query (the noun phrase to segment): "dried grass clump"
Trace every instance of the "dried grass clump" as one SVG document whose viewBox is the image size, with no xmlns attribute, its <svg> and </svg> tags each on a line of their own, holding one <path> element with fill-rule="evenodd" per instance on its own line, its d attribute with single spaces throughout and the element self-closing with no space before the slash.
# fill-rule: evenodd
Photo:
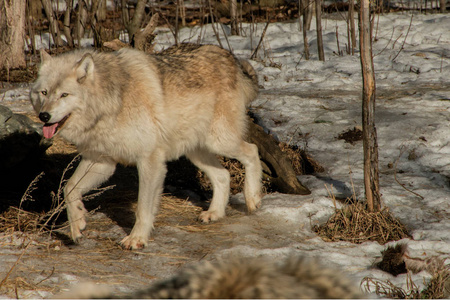
<svg viewBox="0 0 450 300">
<path fill-rule="evenodd" d="M 379 280 L 374 278 L 366 277 L 363 279 L 361 285 L 365 288 L 367 292 L 371 293 L 373 292 L 377 295 L 384 298 L 397 299 L 419 299 L 420 292 L 418 290 L 417 286 L 412 281 L 409 273 L 407 277 L 408 286 L 408 290 L 398 287 L 389 280 Z"/>
<path fill-rule="evenodd" d="M 321 166 L 302 149 L 294 145 L 289 145 L 282 142 L 278 144 L 282 152 L 284 152 L 288 159 L 291 161 L 293 169 L 296 175 L 302 175 L 306 174 L 319 173 L 324 171 L 324 168 Z M 230 173 L 231 180 L 230 182 L 231 194 L 242 193 L 245 179 L 245 171 L 243 166 L 239 161 L 218 156 L 221 163 Z M 200 170 L 197 175 L 201 187 L 205 190 L 212 190 L 209 180 Z M 265 177 L 263 180 L 263 193 L 267 193 L 276 190 L 272 185 L 269 177 Z"/>
<path fill-rule="evenodd" d="M 405 289 L 398 287 L 388 280 L 384 281 L 369 277 L 364 278 L 361 284 L 369 293 L 373 292 L 377 295 L 384 298 L 399 299 L 447 299 L 450 295 L 450 269 L 448 264 L 434 273 L 432 278 L 426 287 L 426 288 L 420 291 L 416 284 L 412 281 L 410 273 L 407 274 L 407 289 Z"/>
<path fill-rule="evenodd" d="M 421 291 L 420 296 L 421 299 L 446 299 L 450 298 L 450 269 L 449 264 L 442 269 L 436 272 L 425 289 Z"/>
<path fill-rule="evenodd" d="M 381 244 L 405 238 L 411 237 L 406 227 L 393 217 L 387 208 L 385 208 L 379 212 L 372 213 L 367 210 L 366 205 L 360 202 L 356 202 L 351 204 L 346 205 L 341 209 L 336 208 L 335 212 L 325 224 L 312 228 L 323 239 L 327 241 L 347 241 L 358 244 L 368 241 L 376 241 Z"/>
<path fill-rule="evenodd" d="M 194 205 L 187 199 L 181 199 L 173 196 L 163 195 L 161 201 L 159 210 L 157 216 L 157 223 L 166 225 L 170 224 L 166 221 L 172 218 L 177 218 L 181 217 L 185 220 L 191 220 L 194 225 L 198 224 L 202 225 L 196 221 L 198 216 L 202 211 L 202 208 L 198 206 Z"/>
<path fill-rule="evenodd" d="M 33 232 L 37 230 L 39 226 L 38 225 L 41 218 L 42 214 L 35 213 L 26 211 L 15 207 L 9 207 L 9 209 L 4 212 L 0 215 L 0 232 L 14 232 L 18 231 L 23 232 Z"/>
<path fill-rule="evenodd" d="M 285 153 L 292 163 L 293 169 L 297 175 L 301 175 L 324 172 L 324 168 L 317 163 L 304 149 L 302 149 L 295 145 L 290 145 L 281 141 L 279 144 L 280 149 Z"/>
<path fill-rule="evenodd" d="M 225 157 L 217 156 L 222 165 L 229 171 L 230 175 L 230 191 L 232 195 L 242 192 L 243 190 L 245 178 L 245 170 L 243 165 L 239 161 L 235 159 L 230 159 Z M 197 177 L 199 184 L 203 190 L 212 191 L 212 186 L 209 179 L 202 171 L 198 170 L 197 173 Z M 263 179 L 263 192 L 266 193 L 270 190 L 270 181 L 267 179 Z"/>
</svg>

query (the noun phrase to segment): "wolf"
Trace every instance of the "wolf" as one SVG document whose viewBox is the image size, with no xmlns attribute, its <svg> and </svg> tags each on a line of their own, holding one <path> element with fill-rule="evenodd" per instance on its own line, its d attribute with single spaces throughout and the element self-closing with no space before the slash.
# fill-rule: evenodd
<svg viewBox="0 0 450 300">
<path fill-rule="evenodd" d="M 216 155 L 237 159 L 244 165 L 246 175 L 244 188 L 247 209 L 250 213 L 260 206 L 262 194 L 261 182 L 262 172 L 257 146 L 244 140 L 247 124 L 246 107 L 257 97 L 258 87 L 254 72 L 248 62 L 242 63 L 228 51 L 213 45 L 182 44 L 153 55 L 149 55 L 134 49 L 124 48 L 116 52 L 104 53 L 83 49 L 53 57 L 41 51 L 41 64 L 37 78 L 30 90 L 31 104 L 43 124 L 44 138 L 51 138 L 56 134 L 75 145 L 83 157 L 72 177 L 68 180 L 64 193 L 72 240 L 79 241 L 86 226 L 85 211 L 81 196 L 106 181 L 114 172 L 117 164 L 136 165 L 139 176 L 139 189 L 135 223 L 130 234 L 120 242 L 125 249 L 137 249 L 145 247 L 148 243 L 163 188 L 167 161 L 174 160 L 184 155 L 207 175 L 212 183 L 213 195 L 209 209 L 198 217 L 204 224 L 225 217 L 225 209 L 229 199 L 230 175 L 219 162 Z"/>
<path fill-rule="evenodd" d="M 125 299 L 298 299 L 362 299 L 364 295 L 357 286 L 343 273 L 335 269 L 323 266 L 315 260 L 296 255 L 291 255 L 278 263 L 272 259 L 263 257 L 255 258 L 233 257 L 212 262 L 206 261 L 188 266 L 170 278 L 157 281 L 146 288 L 126 294 L 116 294 L 106 286 L 100 286 L 90 283 L 79 286 L 67 292 L 57 295 L 58 299 L 118 298 Z"/>
</svg>

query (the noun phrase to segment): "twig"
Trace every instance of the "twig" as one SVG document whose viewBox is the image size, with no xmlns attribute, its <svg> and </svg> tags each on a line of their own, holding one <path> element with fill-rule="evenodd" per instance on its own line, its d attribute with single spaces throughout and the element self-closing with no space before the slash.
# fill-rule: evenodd
<svg viewBox="0 0 450 300">
<path fill-rule="evenodd" d="M 333 185 L 330 186 L 330 190 L 326 184 L 325 183 L 325 187 L 327 191 L 329 196 L 332 200 L 336 211 L 337 209 L 336 200 L 335 196 L 332 192 Z"/>
<path fill-rule="evenodd" d="M 400 152 L 399 156 L 395 163 L 394 170 L 394 178 L 397 183 L 403 188 L 407 191 L 417 196 L 423 200 L 424 198 L 424 197 L 417 193 L 407 188 L 401 183 L 399 181 L 397 178 L 396 173 L 397 175 L 397 166 L 401 156 L 406 150 L 404 146 L 402 146 Z"/>
<path fill-rule="evenodd" d="M 393 61 L 397 58 L 399 54 L 403 51 L 405 43 L 411 27 L 414 14 L 411 14 L 411 17 L 409 26 L 401 47 L 399 51 L 392 60 Z"/>
<path fill-rule="evenodd" d="M 378 53 L 374 55 L 373 56 L 375 57 L 379 55 L 385 51 L 392 40 L 394 34 L 395 28 L 395 26 L 392 31 L 391 37 L 390 38 L 385 47 Z M 395 42 L 394 43 L 395 45 Z"/>
<path fill-rule="evenodd" d="M 264 38 L 268 27 L 270 23 L 270 18 L 267 22 L 263 31 L 260 39 L 258 44 L 250 58 L 250 59 L 254 59 L 255 58 L 260 47 Z"/>
<path fill-rule="evenodd" d="M 52 270 L 49 275 L 45 277 L 45 278 L 41 280 L 37 283 L 34 285 L 36 286 L 47 280 L 52 276 L 53 276 L 53 275 L 55 271 L 55 267 L 53 266 Z"/>
<path fill-rule="evenodd" d="M 233 50 L 231 46 L 226 33 L 224 27 L 222 23 L 220 23 L 220 26 L 224 34 L 224 36 L 228 46 L 230 52 L 234 55 Z"/>
<path fill-rule="evenodd" d="M 338 52 L 337 51 L 338 56 L 341 56 L 341 52 L 340 48 L 339 39 L 338 27 L 336 24 L 336 37 Z"/>
<path fill-rule="evenodd" d="M 12 266 L 4 278 L 0 283 L 0 289 L 3 285 L 7 280 L 12 273 L 15 268 L 19 262 L 22 258 L 28 248 L 31 243 L 32 242 L 28 242 L 28 243 L 25 247 L 20 255 L 16 261 Z"/>
<path fill-rule="evenodd" d="M 220 40 L 220 38 L 218 32 L 216 31 L 214 19 L 214 15 L 212 9 L 211 0 L 208 0 L 209 8 L 211 17 L 212 27 L 218 42 L 220 47 L 223 48 L 224 48 Z"/>
</svg>

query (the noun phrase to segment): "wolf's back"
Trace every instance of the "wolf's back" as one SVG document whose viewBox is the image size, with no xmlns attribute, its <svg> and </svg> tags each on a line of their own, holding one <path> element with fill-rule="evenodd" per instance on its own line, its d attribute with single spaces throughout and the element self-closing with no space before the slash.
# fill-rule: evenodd
<svg viewBox="0 0 450 300">
<path fill-rule="evenodd" d="M 184 43 L 172 46 L 155 55 L 164 64 L 160 64 L 161 70 L 172 68 L 180 68 L 176 72 L 181 73 L 185 71 L 182 65 L 185 62 L 190 62 L 191 66 L 194 65 L 201 64 L 201 61 L 211 59 L 210 63 L 214 67 L 213 72 L 216 73 L 221 72 L 220 67 L 222 66 L 217 62 L 221 61 L 222 64 L 234 69 L 234 71 L 227 74 L 223 74 L 223 78 L 232 76 L 236 74 L 236 81 L 238 86 L 237 90 L 242 92 L 246 105 L 252 102 L 257 96 L 259 91 L 257 73 L 249 62 L 243 59 L 238 59 L 229 51 L 214 45 L 203 45 L 187 43 Z"/>
</svg>

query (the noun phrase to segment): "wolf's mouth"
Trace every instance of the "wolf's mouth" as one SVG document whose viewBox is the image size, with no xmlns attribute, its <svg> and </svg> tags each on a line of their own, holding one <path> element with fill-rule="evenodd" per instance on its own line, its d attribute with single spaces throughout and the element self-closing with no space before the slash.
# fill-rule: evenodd
<svg viewBox="0 0 450 300">
<path fill-rule="evenodd" d="M 65 123 L 70 116 L 70 114 L 68 115 L 58 122 L 54 123 L 48 123 L 44 124 L 43 129 L 43 133 L 45 138 L 49 139 L 53 137 L 56 133 Z"/>
</svg>

